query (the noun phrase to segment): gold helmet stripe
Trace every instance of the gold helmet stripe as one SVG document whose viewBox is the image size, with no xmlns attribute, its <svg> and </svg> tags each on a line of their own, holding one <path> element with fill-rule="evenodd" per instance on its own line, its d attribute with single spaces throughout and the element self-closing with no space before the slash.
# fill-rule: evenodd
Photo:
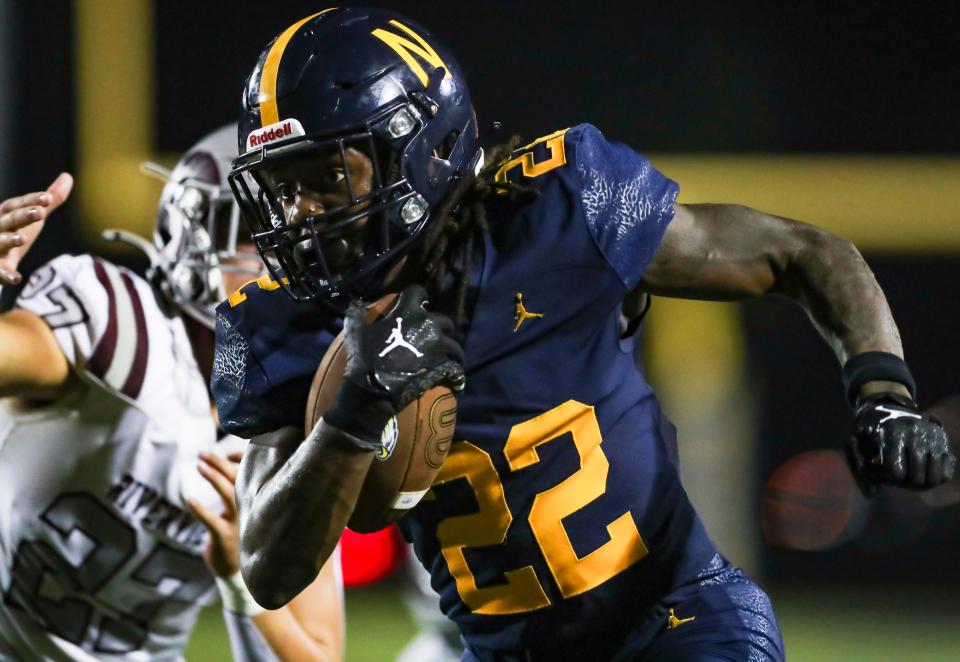
<svg viewBox="0 0 960 662">
<path fill-rule="evenodd" d="M 276 88 L 278 72 L 281 59 L 287 45 L 298 29 L 307 22 L 321 15 L 334 10 L 335 7 L 321 11 L 302 19 L 289 27 L 277 37 L 264 62 L 260 82 L 258 99 L 260 107 L 261 123 L 262 127 L 279 122 L 279 114 L 277 105 Z"/>
</svg>

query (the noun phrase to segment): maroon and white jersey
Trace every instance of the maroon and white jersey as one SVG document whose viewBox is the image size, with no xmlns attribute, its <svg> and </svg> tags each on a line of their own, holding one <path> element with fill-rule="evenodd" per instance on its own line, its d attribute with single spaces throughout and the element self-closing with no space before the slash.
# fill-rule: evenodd
<svg viewBox="0 0 960 662">
<path fill-rule="evenodd" d="M 216 433 L 206 386 L 197 365 L 181 318 L 163 311 L 151 287 L 133 273 L 91 256 L 62 256 L 33 274 L 16 305 L 45 319 L 78 377 L 76 388 L 55 403 L 28 410 L 10 403 L 0 407 L 0 591 L 0 659 L 158 660 L 180 659 L 200 607 L 215 596 L 213 579 L 201 560 L 206 530 L 185 510 L 184 495 L 192 496 L 218 513 L 222 508 L 218 496 L 197 472 L 197 452 L 214 448 Z"/>
</svg>

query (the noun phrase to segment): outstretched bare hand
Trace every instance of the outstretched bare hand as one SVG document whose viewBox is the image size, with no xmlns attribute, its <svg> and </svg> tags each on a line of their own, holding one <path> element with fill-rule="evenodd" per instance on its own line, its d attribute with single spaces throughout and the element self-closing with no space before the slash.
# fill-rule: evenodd
<svg viewBox="0 0 960 662">
<path fill-rule="evenodd" d="M 238 470 L 238 464 L 242 456 L 235 453 L 225 458 L 212 453 L 201 453 L 198 470 L 220 495 L 224 508 L 222 515 L 215 514 L 194 499 L 187 499 L 186 506 L 196 518 L 203 523 L 210 533 L 210 539 L 203 553 L 204 562 L 216 577 L 230 577 L 239 570 L 237 509 L 234 485 Z"/>
<path fill-rule="evenodd" d="M 0 205 L 0 285 L 18 283 L 21 279 L 21 275 L 17 270 L 20 262 L 39 234 L 47 217 L 68 198 L 73 186 L 73 177 L 65 171 L 58 176 L 46 191 L 34 192 L 4 200 Z"/>
</svg>

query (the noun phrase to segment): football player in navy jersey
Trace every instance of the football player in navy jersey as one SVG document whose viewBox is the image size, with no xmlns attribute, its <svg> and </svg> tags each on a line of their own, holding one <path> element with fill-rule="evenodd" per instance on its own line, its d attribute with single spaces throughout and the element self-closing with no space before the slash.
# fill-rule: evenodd
<svg viewBox="0 0 960 662">
<path fill-rule="evenodd" d="M 242 571 L 253 595 L 266 607 L 281 606 L 313 578 L 335 546 L 390 417 L 426 389 L 442 383 L 459 392 L 456 438 L 431 490 L 400 522 L 441 597 L 441 608 L 460 628 L 468 660 L 782 660 L 781 635 L 766 594 L 715 549 L 680 484 L 675 433 L 632 356 L 649 295 L 722 300 L 782 294 L 802 305 L 837 355 L 856 424 L 846 448 L 852 469 L 867 493 L 884 484 L 923 489 L 951 480 L 955 462 L 941 425 L 917 409 L 896 325 L 872 273 L 853 245 L 812 226 L 735 205 L 680 205 L 677 186 L 641 155 L 585 124 L 553 132 L 523 147 L 480 148 L 477 121 L 461 69 L 452 55 L 423 28 L 403 17 L 376 9 L 327 9 L 291 25 L 264 49 L 246 85 L 232 185 L 272 277 L 247 288 L 287 291 L 296 301 L 314 301 L 345 313 L 346 374 L 335 401 L 305 439 L 296 425 L 253 440 L 238 477 Z M 220 306 L 230 339 L 224 351 L 244 350 L 244 329 L 231 321 L 245 303 Z M 391 310 L 377 321 L 365 321 L 363 304 L 395 290 L 401 293 Z M 291 315 L 272 313 L 256 323 L 297 334 Z"/>
</svg>

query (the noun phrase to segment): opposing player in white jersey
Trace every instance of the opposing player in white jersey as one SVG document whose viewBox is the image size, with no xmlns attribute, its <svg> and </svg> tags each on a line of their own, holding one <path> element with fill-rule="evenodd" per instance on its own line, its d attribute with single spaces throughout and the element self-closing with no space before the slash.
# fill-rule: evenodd
<svg viewBox="0 0 960 662">
<path fill-rule="evenodd" d="M 113 235 L 141 245 L 152 258 L 147 280 L 91 255 L 60 256 L 35 272 L 18 297 L 14 310 L 0 316 L 0 398 L 0 470 L 0 659 L 99 660 L 161 660 L 181 658 L 199 609 L 216 597 L 214 573 L 229 576 L 218 578 L 236 659 L 340 659 L 343 650 L 342 595 L 332 566 L 286 609 L 263 613 L 244 591 L 237 569 L 232 483 L 235 472 L 218 441 L 207 386 L 212 360 L 212 309 L 227 292 L 260 271 L 260 260 L 236 245 L 239 217 L 224 179 L 235 151 L 235 125 L 210 135 L 187 153 L 170 175 L 162 196 L 153 243 L 121 233 Z M 0 283 L 18 283 L 17 263 L 35 238 L 47 215 L 66 199 L 72 186 L 70 175 L 62 175 L 45 191 L 7 200 L 0 205 Z M 198 518 L 210 525 L 213 541 Z"/>
</svg>

